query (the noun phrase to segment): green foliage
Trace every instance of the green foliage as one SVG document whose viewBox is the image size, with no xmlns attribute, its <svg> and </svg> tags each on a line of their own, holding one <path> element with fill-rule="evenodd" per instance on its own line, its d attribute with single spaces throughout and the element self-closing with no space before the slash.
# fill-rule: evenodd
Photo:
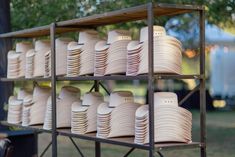
<svg viewBox="0 0 235 157">
<path fill-rule="evenodd" d="M 138 5 L 146 3 L 151 0 L 11 0 L 11 14 L 12 26 L 13 30 L 17 30 L 21 29 L 49 24 L 52 22 L 57 21 L 66 20 L 77 17 L 81 17 L 93 14 L 102 13 L 106 12 Z M 157 0 L 157 2 L 167 3 L 188 4 L 203 4 L 206 6 L 207 14 L 207 20 L 211 23 L 219 25 L 219 26 L 227 29 L 235 25 L 235 0 L 197 0 L 193 1 L 189 0 Z M 162 18 L 155 23 L 164 25 L 169 18 Z M 132 24 L 125 24 L 124 27 L 128 27 L 133 26 Z"/>
<path fill-rule="evenodd" d="M 11 3 L 11 14 L 12 26 L 13 30 L 17 30 L 27 28 L 44 25 L 49 24 L 55 21 L 59 21 L 68 19 L 76 17 L 75 16 L 77 11 L 76 10 L 76 5 L 74 5 L 76 1 L 77 0 L 12 0 Z"/>
</svg>

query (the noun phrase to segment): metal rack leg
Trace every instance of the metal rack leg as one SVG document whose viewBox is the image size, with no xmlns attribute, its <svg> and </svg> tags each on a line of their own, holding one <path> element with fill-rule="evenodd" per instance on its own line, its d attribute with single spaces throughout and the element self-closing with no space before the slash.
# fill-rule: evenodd
<svg viewBox="0 0 235 157">
<path fill-rule="evenodd" d="M 100 142 L 97 142 L 96 140 L 95 145 L 95 157 L 101 157 L 101 146 Z"/>
<path fill-rule="evenodd" d="M 94 82 L 94 88 L 96 92 L 99 92 L 99 82 L 100 81 L 96 80 Z"/>
<path fill-rule="evenodd" d="M 200 10 L 200 74 L 204 76 L 200 79 L 200 122 L 201 144 L 201 157 L 206 157 L 206 101 L 205 84 L 205 12 L 204 10 Z"/>
<path fill-rule="evenodd" d="M 149 96 L 148 94 L 149 110 L 149 145 L 150 143 L 149 150 L 149 157 L 153 157 L 154 155 L 155 144 L 154 143 L 154 105 L 154 79 L 155 81 L 154 75 L 154 71 L 153 67 L 154 63 L 153 60 L 154 56 L 153 51 L 153 23 L 154 19 L 153 10 L 153 4 L 152 2 L 148 4 L 148 25 L 148 63 L 149 63 L 148 68 L 149 71 L 148 76 L 148 90 Z"/>
<path fill-rule="evenodd" d="M 56 24 L 54 23 L 52 23 L 50 29 L 51 48 L 51 83 L 52 89 L 51 93 L 52 103 L 52 157 L 57 157 L 57 140 L 56 121 L 56 65 L 55 67 L 56 63 L 55 44 L 55 34 Z"/>
<path fill-rule="evenodd" d="M 100 142 L 96 141 L 95 142 L 95 156 L 97 157 L 101 157 L 101 146 Z M 99 92 L 99 88 L 100 82 L 96 80 L 94 82 L 94 88 L 96 92 Z"/>
</svg>

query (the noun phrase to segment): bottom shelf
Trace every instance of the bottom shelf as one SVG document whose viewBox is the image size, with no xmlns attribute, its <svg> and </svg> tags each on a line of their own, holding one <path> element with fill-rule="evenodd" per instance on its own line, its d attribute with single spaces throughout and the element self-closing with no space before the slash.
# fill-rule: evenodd
<svg viewBox="0 0 235 157">
<path fill-rule="evenodd" d="M 68 137 L 72 137 L 87 140 L 99 142 L 104 143 L 117 145 L 129 147 L 146 150 L 149 150 L 149 145 L 142 145 L 134 143 L 134 137 L 130 137 L 114 138 L 105 139 L 96 137 L 96 133 L 91 133 L 83 135 L 79 134 L 75 134 L 71 133 L 70 129 L 57 129 L 58 136 L 59 135 Z M 188 144 L 184 143 L 161 143 L 155 144 L 155 147 L 156 151 L 163 150 L 184 149 L 199 148 L 201 147 L 201 143 L 199 142 L 193 142 Z M 49 133 L 53 132 L 50 130 L 46 130 L 42 128 L 42 125 L 26 126 L 22 126 L 19 124 L 11 124 L 5 121 L 1 121 L 1 124 L 6 126 L 22 128 L 23 129 L 31 130 L 39 132 L 44 132 Z"/>
<path fill-rule="evenodd" d="M 114 138 L 105 139 L 96 137 L 96 133 L 91 133 L 82 135 L 80 134 L 75 134 L 71 133 L 70 129 L 57 129 L 58 135 L 70 137 L 73 137 L 86 140 L 96 141 L 98 142 L 112 144 L 117 145 L 124 146 L 141 149 L 145 150 L 149 150 L 149 145 L 142 145 L 134 143 L 134 137 L 130 137 Z M 155 144 L 155 147 L 156 151 L 164 150 L 179 149 L 187 149 L 196 148 L 200 148 L 201 146 L 200 142 L 193 142 L 188 144 L 186 143 L 161 143 Z"/>
<path fill-rule="evenodd" d="M 20 124 L 15 124 L 9 123 L 6 121 L 1 121 L 0 124 L 5 126 L 12 127 L 17 127 L 18 128 L 30 130 L 40 132 L 51 133 L 52 131 L 51 130 L 47 130 L 43 129 L 43 125 L 39 125 L 27 126 L 23 126 Z"/>
</svg>

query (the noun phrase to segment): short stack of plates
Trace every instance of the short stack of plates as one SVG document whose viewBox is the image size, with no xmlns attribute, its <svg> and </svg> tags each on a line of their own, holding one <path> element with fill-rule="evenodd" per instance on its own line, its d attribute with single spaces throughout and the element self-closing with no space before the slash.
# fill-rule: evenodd
<svg viewBox="0 0 235 157">
<path fill-rule="evenodd" d="M 51 130 L 52 128 L 52 102 L 51 104 L 52 100 L 51 102 L 51 96 L 50 96 L 47 101 L 46 108 L 45 116 L 43 125 L 43 129 L 47 130 Z"/>
<path fill-rule="evenodd" d="M 181 74 L 182 58 L 182 46 L 181 42 L 176 39 L 176 38 L 166 35 L 165 30 L 163 27 L 158 26 L 154 26 L 154 55 L 154 72 L 157 73 L 166 73 Z M 141 29 L 140 39 L 140 43 L 138 45 L 138 41 L 134 41 L 128 44 L 127 49 L 128 53 L 127 54 L 127 75 L 136 75 L 141 74 L 148 73 L 148 27 L 146 27 Z"/>
<path fill-rule="evenodd" d="M 131 36 L 129 32 L 124 30 L 113 30 L 108 33 L 108 40 L 107 44 L 111 44 L 110 45 L 108 52 L 107 63 L 105 71 L 105 75 L 112 74 L 119 74 L 126 73 L 126 68 L 127 60 L 126 55 L 127 57 L 127 46 L 128 44 L 131 40 Z"/>
<path fill-rule="evenodd" d="M 101 103 L 97 109 L 97 137 L 103 138 L 107 138 L 110 132 L 110 125 L 111 113 L 114 108 L 110 108 L 108 104 L 109 103 L 103 102 L 105 103 Z"/>
<path fill-rule="evenodd" d="M 21 122 L 22 120 L 22 116 L 23 100 L 24 98 L 31 95 L 31 94 L 32 93 L 27 90 L 23 88 L 18 91 L 17 97 L 13 96 L 11 96 L 9 97 L 8 116 L 8 121 L 9 123 L 13 123 L 17 124 Z"/>
<path fill-rule="evenodd" d="M 75 77 L 79 75 L 80 71 L 80 56 L 81 52 L 80 45 L 77 44 L 77 42 L 71 42 L 68 44 L 67 51 L 67 77 Z"/>
<path fill-rule="evenodd" d="M 110 138 L 115 137 L 134 136 L 135 134 L 135 113 L 138 107 L 140 107 L 141 104 L 136 103 L 132 102 L 128 102 L 130 103 L 126 103 L 119 105 L 113 110 L 111 114 L 110 127 L 110 132 L 108 136 Z"/>
<path fill-rule="evenodd" d="M 51 75 L 51 51 L 49 51 L 45 53 L 45 70 L 44 77 L 47 78 L 45 77 L 50 77 Z"/>
<path fill-rule="evenodd" d="M 7 77 L 10 78 L 15 78 L 24 77 L 25 75 L 25 68 L 26 52 L 31 49 L 32 49 L 32 44 L 27 42 L 21 42 L 16 44 L 16 51 L 9 51 L 8 54 L 8 60 Z"/>
<path fill-rule="evenodd" d="M 143 105 L 137 109 L 135 115 L 135 138 L 134 142 L 138 144 L 142 144 L 147 143 L 146 139 L 149 137 L 149 133 L 148 135 L 149 130 L 148 126 L 149 122 L 149 110 L 148 105 Z"/>
<path fill-rule="evenodd" d="M 67 76 L 71 76 L 71 77 L 80 75 L 84 75 L 93 74 L 94 72 L 94 54 L 95 44 L 99 41 L 98 32 L 93 30 L 88 30 L 80 32 L 79 31 L 79 36 L 78 43 L 70 43 L 70 44 L 68 48 L 67 59 Z"/>
<path fill-rule="evenodd" d="M 97 111 L 97 137 L 104 138 L 108 138 L 109 135 L 111 130 L 111 121 L 112 111 L 117 107 L 120 105 L 127 103 L 132 103 L 134 102 L 134 98 L 132 93 L 128 91 L 117 91 L 111 93 L 109 103 L 101 103 L 98 108 Z M 119 110 L 118 108 L 117 110 Z M 115 118 L 115 115 L 114 116 Z M 112 123 L 113 125 L 113 122 Z"/>
<path fill-rule="evenodd" d="M 22 119 L 22 126 L 28 126 L 28 125 L 30 122 L 30 108 L 32 104 L 33 106 L 33 99 L 32 95 L 28 95 L 30 96 L 26 96 L 23 100 L 23 104 Z"/>
<path fill-rule="evenodd" d="M 61 88 L 61 91 L 58 97 L 57 102 L 57 128 L 64 128 L 71 127 L 71 107 L 74 102 L 79 101 L 80 101 L 80 93 L 81 93 L 79 88 L 70 86 L 65 86 Z"/>
<path fill-rule="evenodd" d="M 66 70 L 67 58 L 66 60 L 67 52 L 67 48 L 68 44 L 73 40 L 69 38 L 57 38 L 55 42 L 56 43 L 56 47 L 55 51 L 56 55 L 56 73 L 57 77 L 59 75 L 66 75 Z"/>
<path fill-rule="evenodd" d="M 25 72 L 25 78 L 31 78 L 33 77 L 34 67 L 34 63 L 35 51 L 36 50 L 33 49 L 29 50 L 26 54 L 26 62 L 25 69 L 26 67 Z"/>
<path fill-rule="evenodd" d="M 46 53 L 51 50 L 50 43 L 50 41 L 48 40 L 39 40 L 35 42 L 35 48 L 34 65 L 34 77 L 39 77 L 44 76 L 45 70 L 45 53 Z"/>
<path fill-rule="evenodd" d="M 104 76 L 106 68 L 107 63 L 107 59 L 109 46 L 106 41 L 99 41 L 95 46 L 95 50 L 94 67 L 94 76 Z"/>
<path fill-rule="evenodd" d="M 175 93 L 167 92 L 159 92 L 154 94 L 154 124 L 155 136 L 154 141 L 157 142 L 179 142 L 190 143 L 191 141 L 192 118 L 192 114 L 190 112 L 183 108 L 178 106 L 178 101 L 177 96 Z M 136 112 L 136 121 L 135 126 L 136 130 L 135 136 L 136 134 L 135 141 L 136 143 L 141 144 L 149 143 L 149 135 L 148 124 L 149 126 L 147 115 L 148 117 L 148 107 L 140 107 Z M 145 117 L 147 118 L 142 118 Z"/>
<path fill-rule="evenodd" d="M 25 126 L 32 125 L 43 124 L 44 120 L 44 116 L 46 111 L 46 104 L 48 99 L 51 94 L 51 89 L 50 87 L 42 86 L 35 86 L 33 92 L 33 96 L 32 100 L 33 104 L 32 105 L 28 105 L 29 109 L 29 122 L 27 125 L 25 122 Z"/>
<path fill-rule="evenodd" d="M 7 74 L 7 77 L 10 78 L 18 78 L 20 74 L 20 53 L 16 53 L 15 51 L 9 51 L 8 54 L 7 58 L 8 58 Z"/>
<path fill-rule="evenodd" d="M 25 69 L 26 71 L 25 66 L 26 55 L 27 51 L 28 51 L 33 48 L 33 47 L 32 43 L 28 42 L 19 42 L 21 43 L 16 43 L 16 51 L 17 53 L 21 53 L 20 58 L 20 70 L 19 77 L 24 77 L 25 75 Z"/>
<path fill-rule="evenodd" d="M 140 59 L 140 54 L 139 54 L 142 49 L 142 44 L 139 44 L 139 41 L 132 41 L 128 44 L 127 49 L 127 66 L 126 75 L 137 75 L 139 69 Z"/>
<path fill-rule="evenodd" d="M 103 95 L 97 92 L 89 92 L 84 95 L 84 97 L 82 103 L 80 101 L 76 102 L 73 103 L 72 108 L 72 117 L 71 128 L 71 132 L 77 134 L 83 134 L 87 133 L 94 132 L 97 130 L 97 125 L 96 121 L 97 117 L 97 108 L 103 101 Z"/>
<path fill-rule="evenodd" d="M 8 102 L 8 114 L 7 119 L 8 123 L 17 124 L 21 123 L 22 119 L 22 106 L 23 102 L 22 101 L 17 99 L 15 96 L 10 96 Z"/>
<path fill-rule="evenodd" d="M 155 125 L 156 134 L 155 141 L 158 142 L 181 142 L 190 143 L 191 141 L 191 137 L 192 119 L 192 115 L 190 112 L 183 108 L 174 106 L 166 105 L 167 106 L 162 105 L 164 106 L 158 106 L 156 110 Z"/>
<path fill-rule="evenodd" d="M 94 40 L 89 41 L 89 45 L 88 43 L 84 44 L 84 46 L 82 48 L 81 59 L 80 61 L 81 65 L 80 72 L 79 76 L 80 75 L 94 74 L 94 57 L 95 51 L 94 53 L 95 45 L 98 41 L 97 39 L 92 39 Z"/>
<path fill-rule="evenodd" d="M 57 128 L 66 128 L 71 126 L 71 109 L 72 103 L 77 101 L 80 100 L 80 89 L 75 87 L 69 86 L 66 86 L 62 87 L 59 95 L 57 99 L 56 105 L 57 111 Z M 45 114 L 44 123 L 43 128 L 49 130 L 52 128 L 52 108 L 51 97 L 49 97 L 47 101 L 47 106 Z"/>
</svg>

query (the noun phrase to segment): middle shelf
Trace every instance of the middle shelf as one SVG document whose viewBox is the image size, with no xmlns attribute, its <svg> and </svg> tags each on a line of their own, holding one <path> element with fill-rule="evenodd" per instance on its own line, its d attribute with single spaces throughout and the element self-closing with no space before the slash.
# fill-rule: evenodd
<svg viewBox="0 0 235 157">
<path fill-rule="evenodd" d="M 127 76 L 124 75 L 113 75 L 109 76 L 88 76 L 70 77 L 66 77 L 60 76 L 56 77 L 56 80 L 59 81 L 75 81 L 92 80 L 148 80 L 148 75 Z M 158 74 L 154 75 L 155 80 L 156 79 L 200 79 L 204 77 L 203 75 L 197 75 L 199 74 L 191 75 L 175 75 L 161 74 Z M 19 81 L 51 81 L 51 78 L 37 77 L 35 78 L 1 78 L 0 80 L 4 82 Z"/>
</svg>

